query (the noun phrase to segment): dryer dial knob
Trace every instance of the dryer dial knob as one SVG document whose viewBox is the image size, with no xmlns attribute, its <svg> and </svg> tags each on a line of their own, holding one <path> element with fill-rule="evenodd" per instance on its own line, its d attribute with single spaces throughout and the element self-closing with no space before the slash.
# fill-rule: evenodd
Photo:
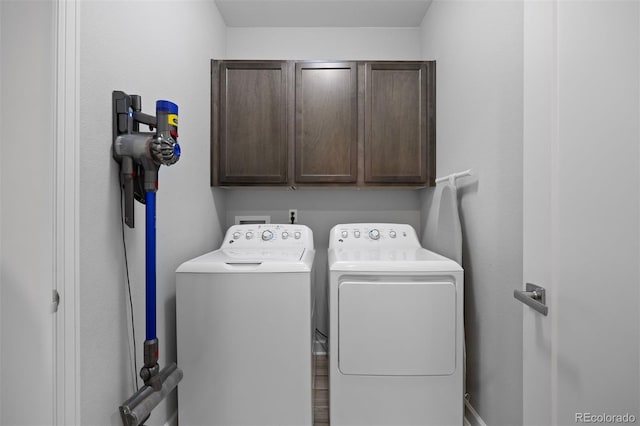
<svg viewBox="0 0 640 426">
<path fill-rule="evenodd" d="M 236 240 L 240 238 L 241 234 L 240 232 L 234 232 L 233 235 L 233 239 Z"/>
<path fill-rule="evenodd" d="M 380 237 L 380 233 L 378 229 L 373 229 L 369 231 L 369 237 L 374 240 L 378 240 Z"/>
<path fill-rule="evenodd" d="M 355 230 L 354 233 L 354 237 L 356 238 L 360 238 L 360 236 L 361 234 L 359 230 Z"/>
<path fill-rule="evenodd" d="M 397 236 L 395 231 L 391 230 L 389 233 L 389 236 L 392 238 L 396 238 L 396 236 Z"/>
<path fill-rule="evenodd" d="M 289 235 L 288 232 L 284 231 L 282 234 L 282 239 L 284 240 L 288 239 Z"/>
<path fill-rule="evenodd" d="M 247 240 L 254 238 L 253 237 L 253 232 L 250 231 L 245 234 Z"/>
<path fill-rule="evenodd" d="M 264 241 L 268 241 L 272 239 L 273 239 L 274 235 L 272 231 L 269 230 L 265 230 L 262 234 L 262 240 Z"/>
<path fill-rule="evenodd" d="M 348 236 L 348 231 L 342 231 L 341 234 L 342 238 L 347 238 Z"/>
<path fill-rule="evenodd" d="M 301 233 L 300 231 L 296 231 L 294 234 L 294 238 L 296 239 L 300 239 L 301 237 Z"/>
</svg>

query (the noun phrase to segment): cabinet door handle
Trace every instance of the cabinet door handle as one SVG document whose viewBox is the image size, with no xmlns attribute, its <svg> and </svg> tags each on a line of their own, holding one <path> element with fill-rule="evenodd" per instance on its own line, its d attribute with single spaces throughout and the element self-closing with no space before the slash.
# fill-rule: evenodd
<svg viewBox="0 0 640 426">
<path fill-rule="evenodd" d="M 519 290 L 514 290 L 514 297 L 518 300 L 524 303 L 542 314 L 546 316 L 548 313 L 548 306 L 546 306 L 546 293 L 545 289 L 534 284 L 526 283 L 525 291 Z"/>
</svg>

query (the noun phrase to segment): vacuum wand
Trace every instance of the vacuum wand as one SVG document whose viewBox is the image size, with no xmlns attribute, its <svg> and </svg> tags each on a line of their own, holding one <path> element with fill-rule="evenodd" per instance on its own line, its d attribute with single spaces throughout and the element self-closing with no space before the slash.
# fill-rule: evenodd
<svg viewBox="0 0 640 426">
<path fill-rule="evenodd" d="M 145 277 L 146 338 L 144 344 L 144 365 L 139 374 L 146 385 L 120 406 L 121 418 L 125 426 L 136 426 L 144 422 L 154 408 L 175 388 L 182 378 L 183 372 L 173 363 L 160 371 L 158 360 L 159 355 L 156 325 L 156 194 L 158 187 L 158 172 L 161 165 L 172 165 L 180 159 L 181 151 L 178 142 L 178 106 L 173 102 L 162 100 L 156 101 L 156 117 L 141 113 L 141 98 L 136 95 L 128 95 L 120 91 L 114 91 L 112 95 L 113 105 L 113 157 L 120 165 L 120 179 L 124 194 L 125 208 L 125 222 L 129 227 L 134 228 L 134 199 L 146 205 L 146 230 L 145 244 L 146 254 Z M 155 133 L 146 133 L 138 131 L 140 123 L 149 126 L 150 130 L 155 129 Z"/>
</svg>

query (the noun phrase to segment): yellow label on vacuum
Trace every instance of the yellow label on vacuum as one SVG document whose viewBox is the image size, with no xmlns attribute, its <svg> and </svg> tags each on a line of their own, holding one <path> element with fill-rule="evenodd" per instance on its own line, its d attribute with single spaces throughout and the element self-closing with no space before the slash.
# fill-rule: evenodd
<svg viewBox="0 0 640 426">
<path fill-rule="evenodd" d="M 176 114 L 168 114 L 168 124 L 174 126 L 178 127 L 178 115 Z"/>
</svg>

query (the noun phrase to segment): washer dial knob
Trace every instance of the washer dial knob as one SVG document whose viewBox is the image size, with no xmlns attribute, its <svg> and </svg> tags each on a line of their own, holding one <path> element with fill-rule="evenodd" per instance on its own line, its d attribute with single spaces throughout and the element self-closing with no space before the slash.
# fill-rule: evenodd
<svg viewBox="0 0 640 426">
<path fill-rule="evenodd" d="M 268 241 L 274 238 L 274 236 L 273 232 L 269 230 L 264 230 L 261 237 L 263 241 Z"/>
<path fill-rule="evenodd" d="M 288 239 L 289 235 L 289 233 L 285 231 L 282 234 L 282 239 L 284 240 Z"/>
<path fill-rule="evenodd" d="M 253 238 L 253 232 L 250 231 L 245 234 L 246 238 L 247 239 L 249 240 Z"/>
<path fill-rule="evenodd" d="M 301 233 L 300 231 L 296 231 L 294 234 L 294 238 L 296 239 L 300 239 L 301 237 Z"/>
<path fill-rule="evenodd" d="M 354 233 L 354 237 L 356 238 L 360 238 L 360 236 L 361 234 L 359 230 L 355 230 Z"/>
<path fill-rule="evenodd" d="M 348 236 L 348 231 L 342 231 L 341 234 L 342 238 L 347 238 Z"/>
<path fill-rule="evenodd" d="M 236 240 L 240 238 L 241 234 L 241 233 L 236 231 L 236 232 L 233 233 L 233 239 Z"/>
<path fill-rule="evenodd" d="M 392 238 L 396 238 L 396 236 L 397 236 L 395 231 L 391 230 L 389 233 L 389 236 Z"/>
<path fill-rule="evenodd" d="M 380 233 L 378 229 L 373 229 L 369 231 L 369 237 L 374 240 L 378 240 L 380 237 Z"/>
</svg>

